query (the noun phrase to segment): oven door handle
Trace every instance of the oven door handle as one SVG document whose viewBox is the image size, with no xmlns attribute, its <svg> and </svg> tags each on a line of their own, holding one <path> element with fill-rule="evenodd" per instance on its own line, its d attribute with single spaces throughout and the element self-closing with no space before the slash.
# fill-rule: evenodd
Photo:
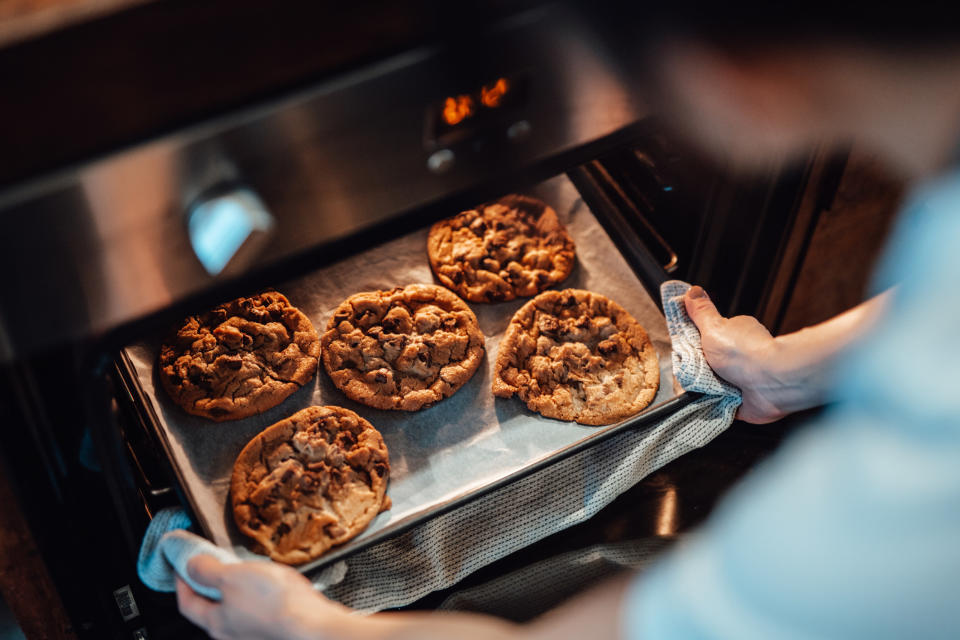
<svg viewBox="0 0 960 640">
<path fill-rule="evenodd" d="M 156 482 L 152 479 L 142 463 L 136 450 L 129 442 L 125 440 L 126 448 L 129 455 L 142 482 L 145 489 L 151 496 L 156 497 L 167 495 L 174 491 L 174 487 L 170 484 L 165 484 Z"/>
<path fill-rule="evenodd" d="M 594 161 L 585 166 L 594 174 L 595 178 L 604 188 L 612 190 L 621 206 L 625 206 L 635 218 L 643 226 L 648 238 L 652 239 L 662 251 L 659 257 L 662 261 L 661 268 L 668 274 L 675 272 L 678 268 L 679 260 L 678 255 L 657 230 L 653 226 L 631 197 L 627 195 L 619 184 L 610 175 L 606 168 L 598 161 Z"/>
</svg>

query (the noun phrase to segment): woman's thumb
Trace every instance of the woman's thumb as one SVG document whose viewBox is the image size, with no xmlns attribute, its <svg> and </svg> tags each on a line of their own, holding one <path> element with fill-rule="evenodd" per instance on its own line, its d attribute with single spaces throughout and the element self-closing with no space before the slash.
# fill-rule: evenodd
<svg viewBox="0 0 960 640">
<path fill-rule="evenodd" d="M 204 554 L 198 554 L 190 559 L 187 564 L 187 570 L 191 578 L 201 585 L 220 588 L 223 582 L 223 577 L 222 573 L 224 566 L 218 559 L 210 555 Z"/>
<path fill-rule="evenodd" d="M 718 311 L 704 289 L 699 286 L 693 286 L 687 292 L 684 297 L 685 306 L 688 314 L 693 322 L 701 331 L 713 329 L 723 320 L 723 317 Z"/>
</svg>

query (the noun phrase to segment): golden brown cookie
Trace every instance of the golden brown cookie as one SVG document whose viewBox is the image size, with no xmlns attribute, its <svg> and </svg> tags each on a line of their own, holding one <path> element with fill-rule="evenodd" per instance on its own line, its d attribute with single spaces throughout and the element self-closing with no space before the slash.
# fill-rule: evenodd
<svg viewBox="0 0 960 640">
<path fill-rule="evenodd" d="M 495 367 L 493 386 L 494 395 L 507 398 L 516 394 L 530 409 L 548 417 L 591 425 L 610 424 L 637 413 L 654 399 L 659 383 L 659 368 L 657 354 L 644 329 L 619 305 L 604 296 L 583 290 L 569 289 L 542 293 L 521 307 L 512 318 L 499 347 Z"/>
<path fill-rule="evenodd" d="M 270 291 L 253 296 L 239 298 L 218 306 L 202 315 L 189 316 L 178 329 L 161 347 L 159 360 L 161 384 L 177 404 L 190 413 L 217 421 L 233 420 L 257 414 L 276 406 L 315 376 L 320 353 L 319 338 L 308 318 L 278 292 Z"/>
<path fill-rule="evenodd" d="M 572 271 L 575 257 L 574 243 L 552 208 L 540 200 L 520 195 L 508 195 L 500 199 L 433 224 L 428 237 L 428 255 L 432 269 L 442 284 L 471 302 L 497 302 L 532 296 L 566 279 Z"/>
<path fill-rule="evenodd" d="M 300 564 L 318 557 L 335 545 L 342 544 L 362 531 L 380 511 L 389 508 L 389 498 L 384 498 L 389 476 L 388 451 L 380 433 L 367 421 L 348 409 L 334 406 L 311 406 L 268 427 L 246 445 L 234 464 L 230 488 L 234 519 L 241 532 L 256 541 L 258 548 L 274 560 L 290 564 Z"/>
<path fill-rule="evenodd" d="M 351 296 L 336 309 L 322 337 L 323 363 L 334 384 L 353 400 L 375 408 L 415 411 L 450 396 L 469 380 L 480 364 L 484 351 L 484 340 L 475 315 L 461 299 L 446 289 L 433 285 L 415 284 L 387 291 L 362 292 Z"/>
</svg>

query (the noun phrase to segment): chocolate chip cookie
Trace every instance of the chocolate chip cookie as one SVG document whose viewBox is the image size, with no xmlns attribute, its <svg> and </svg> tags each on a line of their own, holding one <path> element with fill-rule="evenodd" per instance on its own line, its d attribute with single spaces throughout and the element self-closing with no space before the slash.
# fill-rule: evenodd
<svg viewBox="0 0 960 640">
<path fill-rule="evenodd" d="M 428 236 L 428 254 L 432 269 L 442 284 L 471 302 L 497 302 L 532 296 L 566 279 L 573 268 L 575 256 L 574 243 L 552 208 L 540 200 L 520 195 L 508 195 L 498 200 L 464 212 L 433 225 Z"/>
<path fill-rule="evenodd" d="M 202 315 L 189 316 L 177 330 L 161 347 L 159 360 L 161 384 L 177 404 L 189 413 L 218 421 L 239 419 L 260 413 L 277 405 L 313 378 L 318 366 L 320 347 L 318 335 L 307 317 L 278 292 L 268 291 L 257 295 L 239 298 L 218 306 Z"/>
<path fill-rule="evenodd" d="M 230 486 L 234 519 L 241 532 L 256 541 L 259 552 L 265 552 L 274 560 L 289 564 L 300 564 L 318 557 L 335 545 L 342 544 L 362 531 L 379 512 L 390 507 L 385 495 L 389 474 L 388 451 L 381 435 L 371 424 L 350 410 L 334 406 L 311 406 L 268 427 L 247 444 L 235 461 Z"/>
<path fill-rule="evenodd" d="M 362 292 L 351 296 L 336 309 L 322 337 L 323 363 L 334 384 L 353 400 L 375 408 L 416 411 L 451 395 L 470 379 L 480 364 L 484 351 L 484 340 L 475 315 L 465 303 L 450 291 L 434 285 L 415 284 L 387 291 Z"/>
<path fill-rule="evenodd" d="M 582 290 L 568 289 L 542 293 L 519 309 L 510 322 L 498 350 L 493 383 L 493 395 L 508 398 L 516 394 L 530 409 L 548 417 L 591 425 L 611 424 L 636 413 L 653 401 L 659 384 L 659 368 L 657 354 L 644 329 L 618 304 L 601 295 Z"/>
</svg>

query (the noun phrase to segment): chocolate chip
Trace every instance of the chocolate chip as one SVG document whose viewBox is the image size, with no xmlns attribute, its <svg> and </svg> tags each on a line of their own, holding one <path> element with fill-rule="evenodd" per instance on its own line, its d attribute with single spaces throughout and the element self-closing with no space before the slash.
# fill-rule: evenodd
<svg viewBox="0 0 960 640">
<path fill-rule="evenodd" d="M 232 370 L 241 370 L 243 362 L 240 356 L 236 355 L 237 356 L 225 357 L 221 359 L 225 367 Z"/>
<path fill-rule="evenodd" d="M 618 345 L 616 341 L 610 340 L 604 340 L 597 345 L 598 352 L 604 356 L 608 356 L 619 351 Z"/>
</svg>

